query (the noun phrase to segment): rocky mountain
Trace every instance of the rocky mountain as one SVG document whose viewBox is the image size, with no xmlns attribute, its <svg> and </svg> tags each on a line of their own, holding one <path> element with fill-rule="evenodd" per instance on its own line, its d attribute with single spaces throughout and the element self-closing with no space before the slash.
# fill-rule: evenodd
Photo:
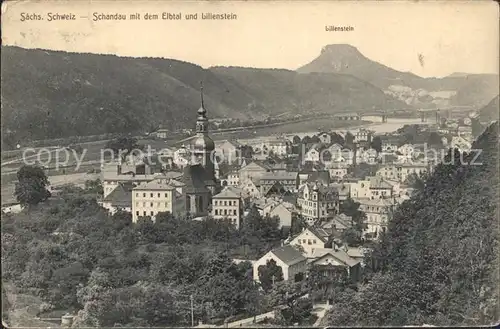
<svg viewBox="0 0 500 329">
<path fill-rule="evenodd" d="M 245 119 L 260 118 L 284 113 L 333 112 L 348 110 L 361 111 L 374 108 L 404 108 L 405 104 L 385 95 L 379 88 L 352 76 L 340 74 L 299 74 L 294 71 L 285 70 L 220 67 L 206 69 L 194 64 L 170 59 L 148 58 L 128 58 L 111 55 L 84 54 L 42 50 L 29 50 L 16 47 L 2 46 L 2 128 L 13 133 L 18 140 L 56 138 L 77 135 L 92 135 L 115 132 L 135 132 L 160 123 L 171 129 L 180 128 L 192 128 L 200 102 L 199 85 L 200 79 L 204 81 L 205 101 L 211 118 L 227 117 Z"/>
<path fill-rule="evenodd" d="M 466 106 L 479 107 L 484 105 L 498 93 L 499 85 L 498 75 L 490 74 L 477 74 L 455 73 L 443 78 L 423 78 L 409 72 L 400 72 L 366 57 L 355 47 L 345 44 L 333 44 L 323 48 L 320 55 L 311 62 L 297 69 L 298 73 L 326 72 L 352 75 L 375 85 L 384 90 L 387 94 L 408 104 L 426 106 Z"/>
</svg>

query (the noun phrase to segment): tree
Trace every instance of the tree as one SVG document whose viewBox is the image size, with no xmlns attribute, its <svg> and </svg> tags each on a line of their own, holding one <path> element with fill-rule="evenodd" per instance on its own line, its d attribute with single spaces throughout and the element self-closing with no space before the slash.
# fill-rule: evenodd
<svg viewBox="0 0 500 329">
<path fill-rule="evenodd" d="M 50 184 L 47 177 L 41 167 L 24 165 L 17 173 L 18 182 L 16 182 L 14 196 L 15 194 L 17 200 L 21 205 L 26 206 L 35 205 L 48 199 L 52 195 L 45 187 Z"/>
<path fill-rule="evenodd" d="M 357 178 L 364 179 L 368 176 L 374 176 L 376 173 L 378 167 L 377 165 L 373 165 L 366 163 L 361 163 L 356 165 L 352 165 L 348 167 L 348 173 Z"/>
<path fill-rule="evenodd" d="M 107 142 L 106 149 L 112 150 L 114 158 L 124 157 L 128 155 L 135 150 L 141 150 L 144 148 L 139 145 L 136 138 L 125 136 L 123 136 L 116 139 Z"/>
<path fill-rule="evenodd" d="M 427 139 L 427 143 L 429 146 L 442 147 L 442 137 L 436 132 L 430 132 L 430 133 Z"/>
<path fill-rule="evenodd" d="M 345 136 L 345 141 L 344 146 L 352 149 L 354 145 L 354 142 L 355 138 L 353 134 L 349 132 L 347 132 Z"/>
<path fill-rule="evenodd" d="M 296 213 L 295 212 L 292 216 L 291 226 L 290 235 L 293 236 L 303 231 L 303 229 L 307 227 L 307 224 L 303 217 Z"/>
<path fill-rule="evenodd" d="M 343 202 L 340 208 L 340 212 L 345 214 L 351 217 L 352 221 L 352 228 L 357 235 L 359 240 L 360 239 L 363 233 L 367 226 L 365 222 L 366 218 L 366 214 L 362 211 L 359 211 L 360 203 L 356 202 L 350 198 L 349 198 Z M 357 241 L 350 241 L 356 244 L 361 242 L 360 240 Z M 353 238 L 352 236 L 349 238 Z M 352 234 L 353 233 L 347 233 Z"/>
<path fill-rule="evenodd" d="M 295 135 L 292 140 L 292 143 L 295 145 L 299 144 L 300 142 L 301 144 L 301 140 L 299 136 Z"/>
<path fill-rule="evenodd" d="M 84 184 L 85 188 L 86 191 L 99 195 L 103 195 L 104 192 L 101 180 L 99 178 L 95 180 L 86 180 Z"/>
<path fill-rule="evenodd" d="M 342 146 L 345 144 L 345 141 L 343 137 L 338 134 L 334 132 L 334 133 L 331 134 L 331 143 L 334 144 L 338 144 Z"/>
<path fill-rule="evenodd" d="M 259 280 L 264 291 L 268 291 L 272 288 L 275 283 L 283 280 L 283 275 L 282 268 L 276 264 L 275 260 L 267 260 L 266 265 L 262 265 L 258 267 Z"/>
<path fill-rule="evenodd" d="M 381 136 L 375 136 L 372 140 L 370 144 L 370 147 L 374 149 L 378 152 L 380 153 L 382 150 L 382 141 L 380 137 Z"/>
<path fill-rule="evenodd" d="M 252 158 L 254 154 L 254 150 L 253 150 L 252 146 L 248 145 L 241 145 L 240 148 L 241 157 L 246 159 L 250 159 Z"/>
<path fill-rule="evenodd" d="M 269 295 L 270 303 L 282 311 L 279 313 L 281 313 L 284 324 L 289 325 L 302 321 L 306 318 L 310 316 L 312 309 L 312 302 L 307 298 L 302 298 L 307 292 L 301 282 L 282 281 L 274 286 Z M 280 308 L 284 305 L 285 309 Z"/>
</svg>

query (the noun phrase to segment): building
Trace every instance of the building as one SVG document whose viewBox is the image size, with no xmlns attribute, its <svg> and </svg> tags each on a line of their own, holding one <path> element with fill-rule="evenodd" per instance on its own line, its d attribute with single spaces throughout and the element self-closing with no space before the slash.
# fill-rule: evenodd
<svg viewBox="0 0 500 329">
<path fill-rule="evenodd" d="M 203 92 L 203 88 L 201 88 L 201 105 L 197 112 L 198 114 L 196 125 L 196 136 L 192 139 L 190 149 L 192 156 L 193 165 L 201 165 L 206 172 L 206 177 L 216 183 L 214 162 L 213 155 L 215 147 L 215 142 L 208 136 L 208 123 L 207 112 L 204 106 Z"/>
<path fill-rule="evenodd" d="M 302 170 L 298 172 L 298 181 L 297 185 L 299 189 L 303 184 L 314 182 L 318 182 L 324 185 L 328 185 L 331 183 L 330 174 L 328 170 Z"/>
<path fill-rule="evenodd" d="M 428 171 L 429 164 L 424 162 L 406 162 L 408 163 L 390 164 L 385 165 L 378 169 L 376 175 L 384 178 L 388 180 L 393 180 L 397 181 L 401 183 L 406 182 L 409 176 L 413 174 L 420 175 Z"/>
<path fill-rule="evenodd" d="M 240 147 L 241 149 L 241 144 L 236 141 L 229 140 L 225 140 L 221 142 L 217 142 L 216 147 L 216 155 L 221 158 L 221 160 L 231 164 L 238 160 L 240 158 L 241 154 Z"/>
<path fill-rule="evenodd" d="M 271 168 L 265 164 L 261 161 L 253 161 L 239 169 L 238 173 L 240 182 L 244 181 L 248 179 L 258 179 L 266 173 L 271 171 Z"/>
<path fill-rule="evenodd" d="M 453 136 L 450 144 L 450 148 L 454 149 L 458 149 L 461 152 L 468 152 L 470 151 L 472 146 L 470 142 L 465 138 L 462 136 Z"/>
<path fill-rule="evenodd" d="M 220 183 L 216 176 L 216 167 L 213 160 L 213 156 L 215 148 L 215 144 L 208 134 L 208 123 L 207 112 L 204 106 L 203 92 L 203 88 L 200 89 L 201 101 L 201 105 L 197 112 L 196 130 L 196 134 L 192 140 L 190 146 L 191 162 L 184 168 L 182 181 L 185 185 L 183 191 L 186 200 L 185 209 L 189 216 L 199 217 L 208 215 L 209 211 L 208 209 L 211 204 L 211 197 L 220 191 Z"/>
<path fill-rule="evenodd" d="M 333 236 L 328 232 L 324 229 L 320 227 L 307 227 L 300 233 L 290 241 L 290 245 L 295 246 L 299 246 L 303 251 L 304 256 L 307 258 L 313 258 L 315 250 L 319 249 L 332 248 L 333 240 Z"/>
<path fill-rule="evenodd" d="M 98 204 L 105 209 L 112 215 L 118 211 L 125 211 L 131 213 L 132 211 L 132 189 L 135 187 L 133 183 L 127 182 L 125 183 L 120 183 L 108 194 L 104 197 L 98 200 Z"/>
<path fill-rule="evenodd" d="M 171 213 L 174 217 L 184 217 L 186 214 L 186 200 L 182 193 L 183 184 L 177 187 L 173 185 L 168 184 L 166 180 L 156 179 L 152 181 L 139 184 L 138 186 L 132 189 L 132 221 L 135 222 L 141 217 L 149 217 L 153 220 L 155 220 L 158 213 L 167 212 Z"/>
<path fill-rule="evenodd" d="M 123 163 L 124 164 L 116 163 L 106 163 L 101 166 L 101 180 L 103 188 L 103 195 L 104 199 L 108 195 L 118 186 L 123 183 L 132 183 L 136 185 L 145 182 L 151 181 L 157 177 L 162 175 L 159 171 L 155 172 L 155 169 L 145 164 L 139 165 Z"/>
<path fill-rule="evenodd" d="M 184 168 L 191 163 L 191 154 L 190 150 L 185 147 L 183 144 L 180 148 L 173 152 L 173 162 L 177 167 L 182 169 Z"/>
<path fill-rule="evenodd" d="M 354 135 L 355 138 L 354 141 L 359 143 L 360 142 L 367 142 L 371 141 L 372 132 L 366 129 L 360 128 Z"/>
<path fill-rule="evenodd" d="M 238 187 L 242 190 L 243 190 L 244 194 L 250 198 L 254 199 L 257 198 L 261 198 L 262 196 L 260 187 L 260 183 L 258 179 L 252 179 L 248 178 L 240 182 L 240 184 Z"/>
<path fill-rule="evenodd" d="M 346 251 L 342 250 L 324 249 L 325 250 L 320 250 L 316 253 L 317 257 L 310 264 L 313 266 L 317 266 L 323 276 L 333 279 L 338 277 L 339 269 L 344 270 L 345 269 L 347 277 L 353 282 L 357 282 L 361 276 L 361 264 L 360 260 L 351 257 Z"/>
<path fill-rule="evenodd" d="M 367 177 L 368 183 L 369 181 L 370 196 L 372 199 L 377 198 L 392 198 L 394 195 L 394 184 L 392 184 L 381 177 L 379 176 L 375 176 L 373 177 Z"/>
<path fill-rule="evenodd" d="M 295 191 L 297 187 L 297 178 L 298 172 L 292 172 L 280 171 L 272 173 L 270 172 L 265 173 L 261 176 L 259 180 L 260 182 L 261 192 L 265 195 L 270 188 L 276 183 L 278 182 L 286 189 L 290 191 Z"/>
<path fill-rule="evenodd" d="M 309 225 L 326 220 L 339 212 L 339 195 L 337 189 L 316 183 L 312 184 L 307 182 L 299 191 L 299 195 L 297 200 L 297 204 L 301 215 L 305 218 Z"/>
<path fill-rule="evenodd" d="M 302 254 L 302 253 L 290 245 L 286 245 L 281 247 L 273 249 L 256 261 L 253 265 L 253 277 L 255 281 L 259 282 L 259 272 L 258 270 L 260 266 L 266 266 L 267 262 L 273 260 L 276 262 L 277 266 L 281 267 L 283 274 L 283 281 L 293 280 L 294 281 L 298 280 L 299 274 L 305 275 L 307 268 L 307 259 Z"/>
<path fill-rule="evenodd" d="M 272 203 L 266 206 L 263 210 L 263 215 L 271 217 L 277 216 L 279 219 L 279 228 L 288 227 L 292 227 L 292 220 L 293 216 L 297 213 L 297 210 L 293 204 L 286 202 L 275 202 L 277 203 Z"/>
<path fill-rule="evenodd" d="M 340 180 L 347 176 L 348 172 L 349 165 L 346 164 L 341 162 L 342 163 L 332 163 L 326 167 L 328 170 L 331 178 L 334 179 Z"/>
<path fill-rule="evenodd" d="M 224 188 L 221 192 L 212 197 L 212 217 L 216 219 L 227 219 L 238 229 L 240 228 L 243 211 L 243 200 L 242 191 L 237 188 L 228 186 Z"/>
<path fill-rule="evenodd" d="M 332 137 L 330 133 L 326 132 L 320 132 L 317 136 L 320 140 L 322 144 L 329 145 L 331 142 Z"/>
<path fill-rule="evenodd" d="M 238 172 L 236 171 L 230 171 L 230 172 L 226 174 L 225 178 L 221 179 L 221 185 L 224 186 L 232 186 L 237 187 L 240 185 L 240 181 Z"/>
<path fill-rule="evenodd" d="M 366 220 L 367 228 L 364 233 L 365 238 L 372 239 L 378 239 L 381 232 L 385 232 L 388 224 L 389 217 L 393 209 L 395 204 L 394 199 L 356 199 L 356 201 L 360 203 L 360 210 L 366 214 Z"/>
<path fill-rule="evenodd" d="M 285 138 L 277 138 L 275 139 L 271 139 L 263 141 L 260 147 L 261 152 L 268 155 L 271 154 L 275 155 L 280 157 L 285 156 L 291 153 L 291 142 Z"/>
<path fill-rule="evenodd" d="M 342 214 L 335 215 L 332 219 L 322 224 L 321 226 L 324 230 L 333 234 L 334 231 L 338 232 L 342 232 L 352 227 L 353 223 L 352 222 L 352 217 L 346 215 L 342 213 Z"/>
</svg>

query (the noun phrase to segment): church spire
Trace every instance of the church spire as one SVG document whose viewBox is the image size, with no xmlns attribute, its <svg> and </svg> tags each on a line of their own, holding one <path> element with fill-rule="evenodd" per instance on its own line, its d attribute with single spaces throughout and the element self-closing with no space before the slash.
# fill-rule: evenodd
<svg viewBox="0 0 500 329">
<path fill-rule="evenodd" d="M 203 83 L 204 82 L 200 81 L 200 91 L 201 105 L 197 112 L 198 116 L 197 118 L 196 129 L 197 133 L 207 134 L 208 130 L 208 120 L 206 114 L 207 112 L 204 106 L 203 84 Z"/>
<path fill-rule="evenodd" d="M 201 106 L 198 111 L 198 120 L 206 119 L 206 110 L 204 106 L 204 102 L 203 87 L 203 83 L 204 82 L 200 81 L 200 92 L 201 102 Z"/>
<path fill-rule="evenodd" d="M 201 103 L 201 107 L 204 108 L 204 104 L 203 91 L 203 81 L 200 81 L 200 89 Z"/>
</svg>

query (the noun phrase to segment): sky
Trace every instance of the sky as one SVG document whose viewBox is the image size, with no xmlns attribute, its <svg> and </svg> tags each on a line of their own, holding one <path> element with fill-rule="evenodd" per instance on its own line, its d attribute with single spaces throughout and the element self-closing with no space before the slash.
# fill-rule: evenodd
<svg viewBox="0 0 500 329">
<path fill-rule="evenodd" d="M 367 57 L 401 71 L 409 71 L 424 77 L 449 75 L 454 72 L 481 73 L 499 73 L 499 6 L 491 1 L 460 2 L 346 1 L 244 1 L 209 2 L 205 1 L 81 1 L 49 1 L 10 1 L 2 5 L 2 38 L 5 45 L 77 52 L 115 54 L 120 56 L 173 58 L 194 63 L 203 67 L 218 66 L 235 66 L 296 69 L 317 57 L 324 46 L 330 44 L 351 44 Z M 163 12 L 187 14 L 198 13 L 198 20 L 144 20 L 144 13 L 156 13 L 161 17 Z M 129 15 L 133 13 L 141 14 L 141 20 L 109 21 L 93 21 L 93 13 Z M 236 20 L 200 20 L 200 14 L 209 12 L 237 14 Z M 47 13 L 74 14 L 76 21 L 48 21 Z M 325 26 L 353 26 L 354 32 L 327 32 Z M 39 14 L 44 20 L 21 20 L 21 13 Z M 419 61 L 420 53 L 424 59 L 424 66 Z"/>
</svg>

